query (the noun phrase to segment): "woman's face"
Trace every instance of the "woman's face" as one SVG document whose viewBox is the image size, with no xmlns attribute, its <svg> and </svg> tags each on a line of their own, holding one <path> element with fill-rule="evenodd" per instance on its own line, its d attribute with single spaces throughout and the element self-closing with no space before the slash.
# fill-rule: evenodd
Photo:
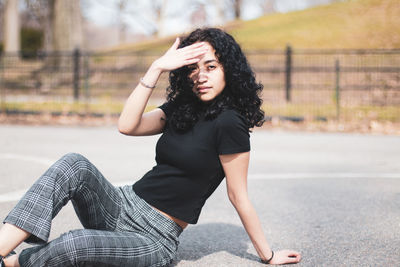
<svg viewBox="0 0 400 267">
<path fill-rule="evenodd" d="M 200 59 L 201 60 L 197 63 L 189 66 L 190 71 L 189 78 L 194 82 L 193 92 L 201 101 L 206 102 L 213 100 L 217 96 L 224 90 L 226 84 L 225 79 L 224 71 L 222 65 L 218 61 L 217 57 L 216 57 L 214 48 L 208 43 L 205 44 L 208 50 Z"/>
</svg>

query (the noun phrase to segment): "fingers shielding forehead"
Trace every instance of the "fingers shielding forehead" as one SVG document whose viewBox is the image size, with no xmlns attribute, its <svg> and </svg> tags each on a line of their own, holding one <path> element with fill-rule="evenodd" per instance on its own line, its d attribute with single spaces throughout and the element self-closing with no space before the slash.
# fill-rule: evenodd
<svg viewBox="0 0 400 267">
<path fill-rule="evenodd" d="M 203 47 L 206 43 L 207 42 L 196 42 L 196 43 L 186 46 L 182 48 L 179 48 L 183 51 L 192 49 L 199 48 Z"/>
<path fill-rule="evenodd" d="M 203 46 L 199 46 L 201 47 L 196 47 L 189 49 L 180 51 L 182 55 L 185 59 L 185 65 L 190 64 L 196 63 L 201 60 L 200 59 L 208 50 L 208 48 Z"/>
<path fill-rule="evenodd" d="M 194 64 L 200 61 L 200 58 L 197 57 L 195 58 L 185 60 L 185 65 L 189 65 Z"/>
<path fill-rule="evenodd" d="M 191 55 L 195 57 L 205 53 L 208 51 L 208 48 L 201 46 L 203 47 L 194 48 L 190 50 L 183 51 L 183 53 L 187 55 Z"/>
</svg>

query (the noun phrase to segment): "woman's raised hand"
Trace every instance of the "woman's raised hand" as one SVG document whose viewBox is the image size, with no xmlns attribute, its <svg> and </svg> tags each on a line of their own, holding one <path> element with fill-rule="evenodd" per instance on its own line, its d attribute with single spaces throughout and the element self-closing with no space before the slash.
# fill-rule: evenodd
<svg viewBox="0 0 400 267">
<path fill-rule="evenodd" d="M 171 46 L 163 56 L 154 61 L 153 65 L 157 68 L 161 70 L 161 72 L 170 71 L 179 68 L 183 66 L 197 63 L 200 59 L 208 50 L 204 42 L 199 42 L 182 48 L 178 48 L 180 41 L 178 37 L 172 46 Z"/>
</svg>

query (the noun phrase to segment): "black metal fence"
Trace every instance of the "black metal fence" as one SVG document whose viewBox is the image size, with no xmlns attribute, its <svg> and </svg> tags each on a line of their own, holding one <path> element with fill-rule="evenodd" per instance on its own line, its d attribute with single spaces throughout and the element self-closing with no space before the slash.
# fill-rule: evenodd
<svg viewBox="0 0 400 267">
<path fill-rule="evenodd" d="M 246 51 L 247 56 L 256 73 L 258 80 L 264 84 L 263 96 L 265 113 L 270 116 L 288 116 L 308 120 L 327 120 L 331 119 L 358 120 L 400 121 L 400 50 L 298 50 L 288 47 L 283 50 Z M 66 53 L 2 54 L 0 62 L 0 92 L 1 110 L 6 113 L 15 110 L 29 110 L 59 113 L 75 111 L 79 113 L 117 113 L 122 109 L 123 103 L 153 60 L 160 55 L 145 53 L 124 53 L 120 52 L 100 53 L 80 51 Z M 163 75 L 150 101 L 151 106 L 162 102 L 165 96 L 165 89 L 168 84 L 167 75 Z"/>
</svg>

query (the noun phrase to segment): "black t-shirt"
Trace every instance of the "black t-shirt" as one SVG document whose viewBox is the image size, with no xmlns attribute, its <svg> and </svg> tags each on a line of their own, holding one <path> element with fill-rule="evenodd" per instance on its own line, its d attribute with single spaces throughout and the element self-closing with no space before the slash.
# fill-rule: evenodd
<svg viewBox="0 0 400 267">
<path fill-rule="evenodd" d="M 177 133 L 168 122 L 168 118 L 171 114 L 171 107 L 166 103 L 159 107 L 166 113 L 167 122 L 164 130 L 156 145 L 156 165 L 133 185 L 133 191 L 152 206 L 186 222 L 193 224 L 197 223 L 202 207 L 209 196 L 214 192 L 225 176 L 222 166 L 219 159 L 219 155 L 250 151 L 249 131 L 241 115 L 233 110 L 225 110 L 213 120 L 200 119 L 191 130 L 184 133 Z"/>
</svg>

